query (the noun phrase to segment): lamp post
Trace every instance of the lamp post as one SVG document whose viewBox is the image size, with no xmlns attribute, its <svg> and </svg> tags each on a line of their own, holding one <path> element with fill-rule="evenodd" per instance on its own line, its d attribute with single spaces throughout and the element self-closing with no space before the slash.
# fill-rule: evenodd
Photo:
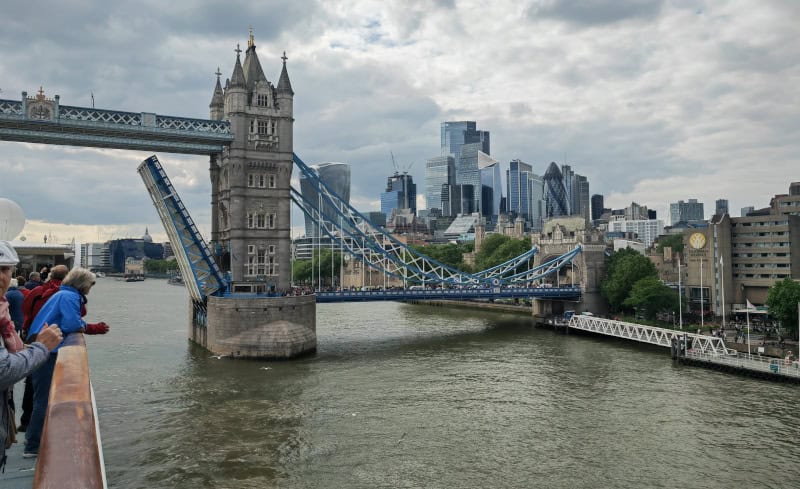
<svg viewBox="0 0 800 489">
<path fill-rule="evenodd" d="M 704 309 L 703 286 L 703 261 L 701 257 L 700 262 L 700 301 L 701 323 L 701 332 L 704 327 Z"/>
<path fill-rule="evenodd" d="M 678 278 L 679 284 L 678 282 L 679 290 L 679 327 L 682 331 L 682 301 L 683 295 L 682 297 L 681 280 L 681 262 L 679 256 L 678 261 Z"/>
</svg>

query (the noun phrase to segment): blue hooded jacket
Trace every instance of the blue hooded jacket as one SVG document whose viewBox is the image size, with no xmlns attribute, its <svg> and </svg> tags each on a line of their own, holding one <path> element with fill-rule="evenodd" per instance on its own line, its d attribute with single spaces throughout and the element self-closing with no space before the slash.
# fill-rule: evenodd
<svg viewBox="0 0 800 489">
<path fill-rule="evenodd" d="M 87 325 L 81 317 L 81 305 L 85 302 L 85 298 L 78 290 L 71 286 L 67 285 L 61 285 L 59 291 L 49 298 L 36 316 L 31 326 L 28 334 L 28 338 L 39 333 L 46 322 L 48 325 L 57 324 L 62 331 L 65 339 L 69 333 L 78 332 Z M 52 352 L 57 351 L 63 343 L 63 342 Z"/>
</svg>

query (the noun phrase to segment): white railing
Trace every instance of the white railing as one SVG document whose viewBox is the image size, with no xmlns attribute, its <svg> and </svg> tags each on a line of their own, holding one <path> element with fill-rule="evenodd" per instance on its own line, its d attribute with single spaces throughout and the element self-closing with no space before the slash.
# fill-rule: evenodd
<svg viewBox="0 0 800 489">
<path fill-rule="evenodd" d="M 570 319 L 569 327 L 576 329 L 670 348 L 674 337 L 683 341 L 684 335 L 686 336 L 687 348 L 699 353 L 711 355 L 730 355 L 732 350 L 727 349 L 722 338 L 681 331 L 625 322 L 585 315 L 575 315 Z"/>
<path fill-rule="evenodd" d="M 789 377 L 800 378 L 800 362 L 796 361 L 789 361 L 785 359 L 740 353 L 732 355 L 719 356 L 707 354 L 697 351 L 690 350 L 686 352 L 685 357 L 687 358 L 711 363 L 754 371 L 779 375 Z"/>
</svg>

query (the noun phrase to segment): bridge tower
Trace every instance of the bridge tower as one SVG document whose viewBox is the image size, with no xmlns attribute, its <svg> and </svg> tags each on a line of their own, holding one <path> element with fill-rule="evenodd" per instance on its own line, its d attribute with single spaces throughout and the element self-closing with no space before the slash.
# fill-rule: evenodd
<svg viewBox="0 0 800 489">
<path fill-rule="evenodd" d="M 291 256 L 290 217 L 290 180 L 293 167 L 293 91 L 287 70 L 285 52 L 282 58 L 283 64 L 277 87 L 267 80 L 257 54 L 251 29 L 243 62 L 238 44 L 232 75 L 222 88 L 219 68 L 210 106 L 210 119 L 229 121 L 233 140 L 223 151 L 210 157 L 211 198 L 212 210 L 211 248 L 218 265 L 231 278 L 230 297 L 208 297 L 207 331 L 203 325 L 192 325 L 191 338 L 216 353 L 250 357 L 269 358 L 290 357 L 316 349 L 316 308 L 314 296 L 298 297 L 280 297 L 281 293 L 290 290 Z"/>
<path fill-rule="evenodd" d="M 600 315 L 608 313 L 608 306 L 600 293 L 600 284 L 605 273 L 605 256 L 606 246 L 601 232 L 590 227 L 582 217 L 561 217 L 545 222 L 542 233 L 532 235 L 532 244 L 541 250 L 534 258 L 534 264 L 539 265 L 580 245 L 582 249 L 573 262 L 573 266 L 563 268 L 560 275 L 561 284 L 580 283 L 582 291 L 582 300 L 578 305 L 543 299 L 535 299 L 533 315 L 538 316 L 563 313 L 567 309 L 578 311 L 589 311 Z"/>
</svg>

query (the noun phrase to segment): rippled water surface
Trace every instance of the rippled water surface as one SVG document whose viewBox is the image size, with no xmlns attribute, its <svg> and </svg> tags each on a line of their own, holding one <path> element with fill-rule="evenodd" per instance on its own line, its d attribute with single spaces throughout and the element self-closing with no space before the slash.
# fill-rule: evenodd
<svg viewBox="0 0 800 489">
<path fill-rule="evenodd" d="M 89 298 L 89 320 L 105 320 L 113 327 L 106 337 L 88 337 L 93 382 L 97 397 L 109 484 L 116 488 L 267 488 L 654 488 L 800 487 L 800 388 L 737 377 L 701 369 L 672 365 L 666 350 L 533 328 L 527 316 L 388 303 L 328 304 L 318 305 L 318 354 L 301 360 L 277 362 L 219 360 L 187 342 L 187 291 L 160 280 L 129 283 L 101 278 Z"/>
</svg>

